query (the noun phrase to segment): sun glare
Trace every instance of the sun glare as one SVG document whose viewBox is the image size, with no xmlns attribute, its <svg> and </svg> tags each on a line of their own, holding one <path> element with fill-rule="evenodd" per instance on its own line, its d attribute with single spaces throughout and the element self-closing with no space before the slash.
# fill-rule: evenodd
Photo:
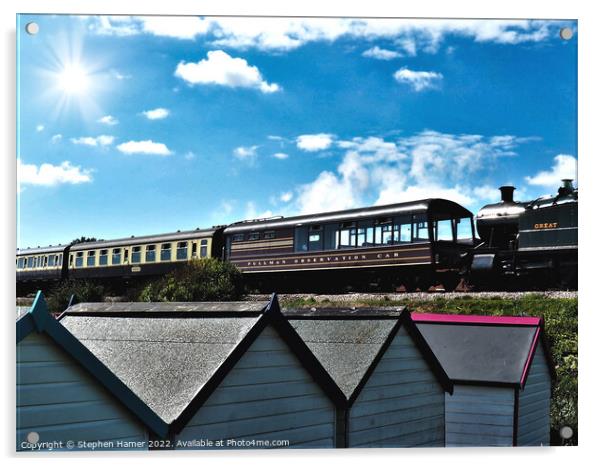
<svg viewBox="0 0 602 466">
<path fill-rule="evenodd" d="M 76 95 L 82 94 L 88 90 L 90 85 L 90 79 L 86 70 L 78 64 L 68 64 L 62 69 L 58 75 L 58 84 L 60 88 L 65 94 Z"/>
</svg>

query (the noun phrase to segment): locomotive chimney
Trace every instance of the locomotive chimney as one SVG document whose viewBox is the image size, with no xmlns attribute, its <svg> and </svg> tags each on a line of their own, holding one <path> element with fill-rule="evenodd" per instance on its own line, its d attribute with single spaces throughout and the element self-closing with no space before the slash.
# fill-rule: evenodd
<svg viewBox="0 0 602 466">
<path fill-rule="evenodd" d="M 501 198 L 502 202 L 507 202 L 511 203 L 514 202 L 513 195 L 513 193 L 515 189 L 515 187 L 511 186 L 503 186 L 499 188 L 501 193 Z"/>
<path fill-rule="evenodd" d="M 570 179 L 562 179 L 562 183 L 563 183 L 562 187 L 566 193 L 571 193 L 575 190 L 574 189 L 572 182 L 574 180 Z"/>
</svg>

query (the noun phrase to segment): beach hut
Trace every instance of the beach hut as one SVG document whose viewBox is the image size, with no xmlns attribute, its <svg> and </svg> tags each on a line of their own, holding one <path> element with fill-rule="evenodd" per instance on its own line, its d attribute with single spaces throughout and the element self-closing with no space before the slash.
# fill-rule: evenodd
<svg viewBox="0 0 602 466">
<path fill-rule="evenodd" d="M 345 408 L 339 411 L 342 446 L 351 447 L 413 447 L 444 446 L 445 420 L 445 391 L 451 391 L 451 383 L 411 319 L 409 312 L 402 309 L 333 309 L 300 309 L 283 311 L 289 322 L 345 395 Z"/>
<path fill-rule="evenodd" d="M 510 446 L 549 445 L 550 431 L 550 405 L 554 366 L 547 348 L 542 319 L 533 317 L 475 316 L 413 313 L 412 318 L 453 383 L 453 394 L 446 395 L 445 409 L 446 431 L 446 446 Z"/>
<path fill-rule="evenodd" d="M 160 421 L 160 427 L 151 434 L 151 447 L 183 449 L 212 448 L 263 448 L 286 447 L 309 448 L 334 447 L 337 443 L 336 433 L 337 413 L 345 402 L 342 392 L 280 312 L 275 294 L 268 303 L 246 302 L 203 303 L 148 303 L 78 304 L 68 308 L 58 321 L 70 332 L 121 381 L 129 388 Z"/>
<path fill-rule="evenodd" d="M 126 387 L 112 374 L 68 331 L 49 313 L 43 297 L 39 292 L 32 307 L 20 315 L 16 323 L 16 446 L 17 451 L 41 450 L 147 449 L 148 430 L 145 424 L 135 417 L 113 393 L 118 394 L 132 405 L 136 406 L 136 400 L 130 396 Z"/>
</svg>

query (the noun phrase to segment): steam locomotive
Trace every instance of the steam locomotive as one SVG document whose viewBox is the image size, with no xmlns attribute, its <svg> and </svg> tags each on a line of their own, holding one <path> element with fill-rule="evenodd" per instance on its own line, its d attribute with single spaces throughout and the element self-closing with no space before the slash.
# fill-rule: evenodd
<svg viewBox="0 0 602 466">
<path fill-rule="evenodd" d="M 468 281 L 474 286 L 482 289 L 519 287 L 529 289 L 553 287 L 577 289 L 578 239 L 578 190 L 573 187 L 572 180 L 565 179 L 555 196 L 546 196 L 527 202 L 516 202 L 513 198 L 514 186 L 501 186 L 501 202 L 484 206 L 476 216 L 477 230 L 481 241 L 474 247 Z"/>
<path fill-rule="evenodd" d="M 211 257 L 232 262 L 240 269 L 250 289 L 266 289 L 284 291 L 338 291 L 348 289 L 425 291 L 439 285 L 449 291 L 456 289 L 460 283 L 479 289 L 577 288 L 577 222 L 578 192 L 569 180 L 564 180 L 556 195 L 543 197 L 527 202 L 516 202 L 513 198 L 514 186 L 501 186 L 501 202 L 484 206 L 476 215 L 476 232 L 472 213 L 457 203 L 443 199 L 428 199 L 404 203 L 292 217 L 278 217 L 237 222 L 230 225 L 174 233 L 17 250 L 17 290 L 19 294 L 69 278 L 94 280 L 129 285 L 163 275 L 192 259 Z"/>
</svg>

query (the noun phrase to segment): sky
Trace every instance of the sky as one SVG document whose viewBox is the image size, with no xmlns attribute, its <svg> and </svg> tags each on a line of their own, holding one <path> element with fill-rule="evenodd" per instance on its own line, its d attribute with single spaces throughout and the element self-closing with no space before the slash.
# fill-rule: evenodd
<svg viewBox="0 0 602 466">
<path fill-rule="evenodd" d="M 81 235 L 105 239 L 207 227 L 246 219 L 327 211 L 437 197 L 451 199 L 474 211 L 499 199 L 499 185 L 516 185 L 516 199 L 525 200 L 556 192 L 562 178 L 577 178 L 577 24 L 573 21 L 506 20 L 428 20 L 404 19 L 168 17 L 21 15 L 17 17 L 17 247 L 67 243 Z M 26 33 L 26 25 L 33 22 L 38 26 L 37 34 Z M 570 41 L 560 37 L 562 27 L 573 32 Z"/>
</svg>

